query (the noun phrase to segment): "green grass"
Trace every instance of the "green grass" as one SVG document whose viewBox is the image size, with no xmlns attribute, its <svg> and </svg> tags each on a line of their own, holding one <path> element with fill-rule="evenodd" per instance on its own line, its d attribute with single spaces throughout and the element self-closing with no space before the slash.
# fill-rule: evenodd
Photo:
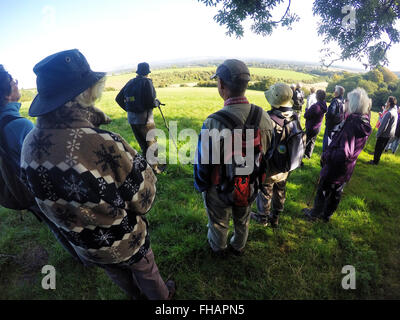
<svg viewBox="0 0 400 320">
<path fill-rule="evenodd" d="M 322 147 L 322 132 L 318 138 L 313 158 L 306 162 L 304 168 L 293 173 L 288 181 L 286 205 L 277 231 L 251 223 L 246 252 L 243 257 L 230 257 L 224 260 L 216 260 L 211 257 L 206 241 L 207 227 L 207 218 L 201 197 L 193 187 L 192 165 L 170 165 L 165 173 L 158 176 L 157 195 L 153 208 L 148 214 L 152 244 L 158 266 L 164 279 L 172 274 L 178 285 L 177 299 L 400 299 L 400 293 L 400 235 L 398 231 L 400 223 L 400 161 L 398 156 L 384 154 L 378 167 L 365 164 L 373 157 L 367 153 L 373 151 L 375 143 L 375 131 L 365 150 L 360 156 L 352 179 L 345 189 L 341 203 L 331 222 L 327 225 L 321 222 L 311 223 L 302 218 L 301 210 L 309 200 L 319 173 L 319 158 Z M 126 299 L 125 295 L 112 283 L 100 268 L 86 269 L 77 264 L 60 246 L 46 227 L 28 213 L 21 213 L 0 209 L 0 254 L 14 257 L 0 256 L 0 299 Z M 158 98 L 167 104 L 163 110 L 167 120 L 178 120 L 178 129 L 191 128 L 199 132 L 203 121 L 209 114 L 218 110 L 223 105 L 215 88 L 168 88 L 157 90 Z M 120 133 L 135 149 L 140 149 L 126 120 L 126 114 L 114 102 L 115 92 L 106 92 L 98 105 L 115 120 L 106 129 Z M 42 277 L 39 266 L 34 266 L 35 259 L 24 259 L 29 252 L 36 252 L 40 248 L 46 249 L 49 257 L 35 262 L 54 265 L 57 271 L 57 290 L 43 290 L 40 285 Z M 357 269 L 356 290 L 345 290 L 341 289 L 342 269 L 346 265 L 353 265 Z M 262 92 L 249 91 L 247 95 L 251 102 L 269 109 Z M 156 125 L 166 133 L 159 111 L 155 110 Z M 22 113 L 26 115 L 29 103 L 23 103 Z M 373 114 L 372 124 L 376 124 L 377 114 Z"/>
<path fill-rule="evenodd" d="M 287 79 L 293 81 L 306 81 L 316 79 L 316 77 L 312 75 L 304 73 L 294 71 L 290 70 L 274 69 L 270 68 L 249 68 L 251 74 L 259 76 L 267 76 L 272 77 L 278 79 Z M 117 75 L 107 77 L 106 87 L 112 87 L 117 89 L 121 89 L 130 79 L 137 75 L 134 73 L 129 73 L 125 74 Z M 189 67 L 187 68 L 174 68 L 154 70 L 150 75 L 165 74 L 176 72 L 187 72 L 185 71 L 198 72 L 202 71 L 215 72 L 217 67 Z"/>
</svg>

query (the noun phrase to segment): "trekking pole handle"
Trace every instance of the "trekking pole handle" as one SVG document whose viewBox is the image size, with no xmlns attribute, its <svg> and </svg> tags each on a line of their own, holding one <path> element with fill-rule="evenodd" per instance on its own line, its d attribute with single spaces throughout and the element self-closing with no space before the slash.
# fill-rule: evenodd
<svg viewBox="0 0 400 320">
<path fill-rule="evenodd" d="M 161 104 L 161 106 L 165 106 L 166 105 L 162 103 L 157 99 L 155 99 L 156 107 L 159 107 Z"/>
</svg>

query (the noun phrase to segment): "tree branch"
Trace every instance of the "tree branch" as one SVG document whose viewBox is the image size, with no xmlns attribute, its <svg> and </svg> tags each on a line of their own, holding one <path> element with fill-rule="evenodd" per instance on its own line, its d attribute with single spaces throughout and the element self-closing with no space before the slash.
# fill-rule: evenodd
<svg viewBox="0 0 400 320">
<path fill-rule="evenodd" d="M 281 21 L 272 21 L 269 23 L 274 24 L 278 24 L 282 22 L 287 14 L 288 14 L 291 4 L 291 0 L 289 0 L 289 3 L 285 13 L 280 20 Z"/>
</svg>

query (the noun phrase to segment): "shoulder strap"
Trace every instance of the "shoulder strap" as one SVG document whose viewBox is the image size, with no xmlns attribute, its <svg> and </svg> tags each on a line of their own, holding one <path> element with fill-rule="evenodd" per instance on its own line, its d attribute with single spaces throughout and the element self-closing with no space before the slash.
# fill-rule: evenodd
<svg viewBox="0 0 400 320">
<path fill-rule="evenodd" d="M 232 113 L 228 112 L 225 110 L 221 110 L 209 116 L 209 118 L 212 118 L 217 120 L 224 124 L 225 126 L 231 130 L 235 129 L 233 128 L 243 127 L 243 122 L 236 116 Z M 246 120 L 245 125 L 254 125 L 258 126 L 261 120 L 262 112 L 263 110 L 259 107 L 255 105 L 251 104 L 251 108 L 248 116 Z"/>
<path fill-rule="evenodd" d="M 7 115 L 1 119 L 0 124 L 0 142 L 3 148 L 7 147 L 6 146 L 6 143 L 4 137 L 4 128 L 11 122 L 18 119 L 23 118 L 19 116 Z"/>
<path fill-rule="evenodd" d="M 209 116 L 209 118 L 212 118 L 222 123 L 228 128 L 231 130 L 238 127 L 242 127 L 243 125 L 242 121 L 236 116 L 233 114 L 225 110 L 221 110 Z"/>
<path fill-rule="evenodd" d="M 281 127 L 284 127 L 285 121 L 285 119 L 280 117 L 277 115 L 273 113 L 269 113 L 271 119 Z"/>
<path fill-rule="evenodd" d="M 261 120 L 262 112 L 263 110 L 259 107 L 255 105 L 251 104 L 251 109 L 248 117 L 246 121 L 245 125 L 252 126 L 259 126 Z"/>
</svg>

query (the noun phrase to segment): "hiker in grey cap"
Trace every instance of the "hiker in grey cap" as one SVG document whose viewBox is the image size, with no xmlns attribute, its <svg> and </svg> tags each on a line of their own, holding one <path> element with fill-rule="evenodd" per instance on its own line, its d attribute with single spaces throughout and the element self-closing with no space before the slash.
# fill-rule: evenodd
<svg viewBox="0 0 400 320">
<path fill-rule="evenodd" d="M 202 133 L 206 130 L 216 129 L 220 132 L 228 127 L 226 121 L 219 120 L 214 116 L 218 115 L 226 119 L 235 118 L 241 125 L 251 119 L 253 114 L 257 112 L 263 153 L 269 149 L 273 132 L 273 124 L 267 113 L 259 107 L 250 105 L 245 95 L 250 76 L 249 70 L 243 62 L 235 59 L 225 60 L 218 68 L 216 72 L 211 78 L 218 80 L 218 91 L 224 102 L 223 109 L 209 116 L 204 122 L 202 132 L 199 136 L 198 147 L 196 153 L 197 160 L 194 166 L 194 177 L 196 189 L 202 193 L 205 207 L 208 215 L 208 241 L 214 256 L 225 256 L 228 252 L 238 255 L 242 255 L 248 237 L 251 203 L 246 206 L 239 206 L 235 204 L 227 204 L 221 186 L 228 181 L 227 177 L 221 173 L 221 166 L 216 164 L 203 164 L 202 159 L 213 155 L 209 152 L 213 149 L 212 140 L 208 146 L 209 138 L 202 140 Z M 234 234 L 227 246 L 230 216 L 232 215 L 234 227 Z M 223 151 L 220 143 L 220 155 Z"/>
</svg>

